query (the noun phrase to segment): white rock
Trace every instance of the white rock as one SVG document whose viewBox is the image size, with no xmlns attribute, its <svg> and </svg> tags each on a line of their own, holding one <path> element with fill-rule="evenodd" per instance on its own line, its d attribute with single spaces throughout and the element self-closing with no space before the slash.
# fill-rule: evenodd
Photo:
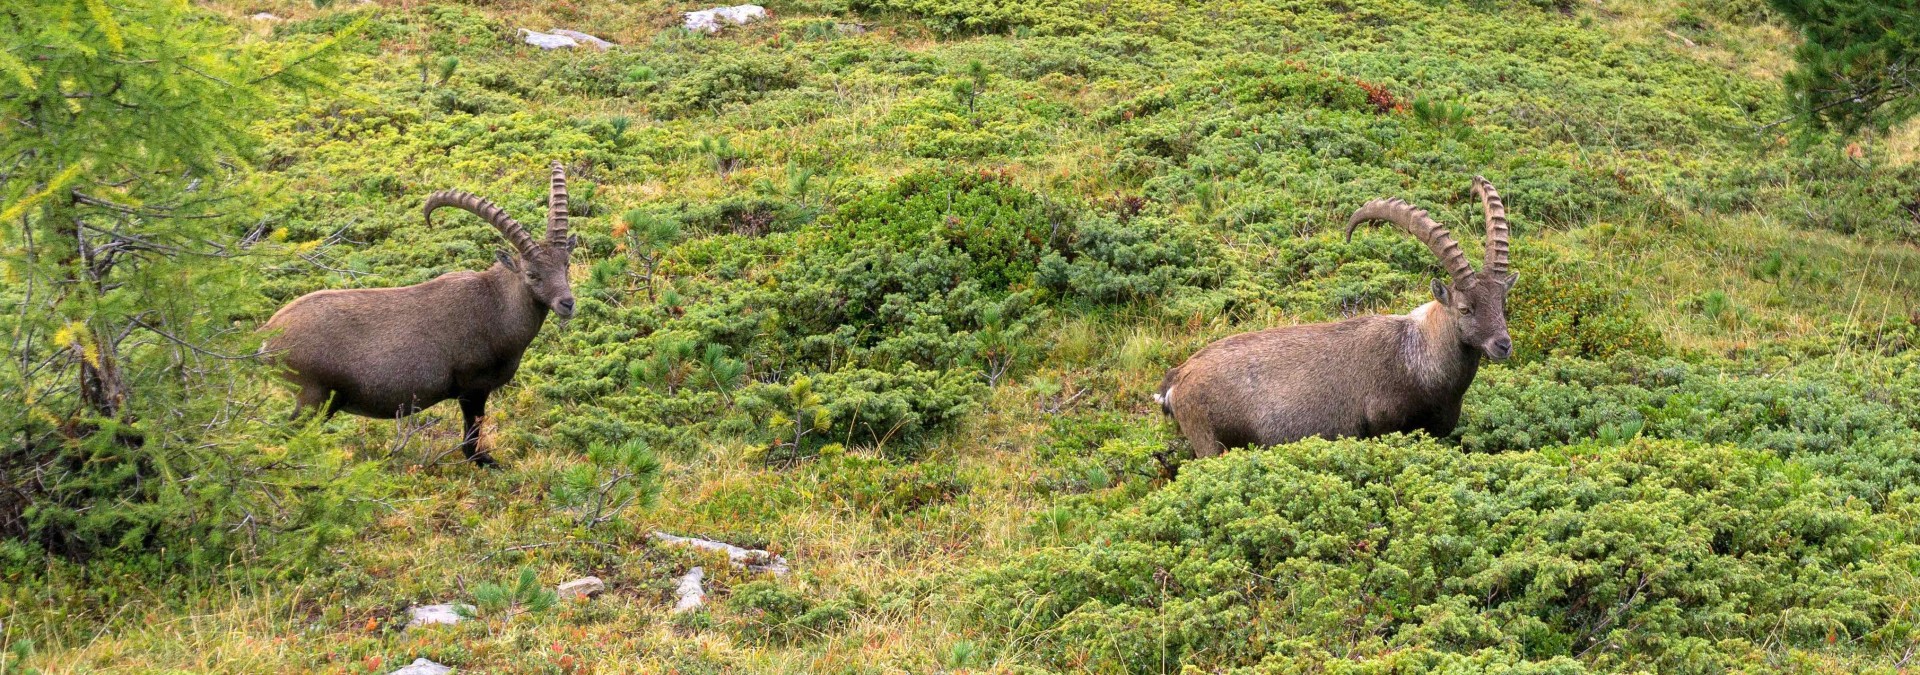
<svg viewBox="0 0 1920 675">
<path fill-rule="evenodd" d="M 869 29 L 865 24 L 859 23 L 843 23 L 836 23 L 835 27 L 838 32 L 848 35 L 859 35 L 867 33 Z"/>
<path fill-rule="evenodd" d="M 260 12 L 250 16 L 249 18 L 257 21 L 276 22 L 285 21 L 282 17 L 266 12 Z"/>
<path fill-rule="evenodd" d="M 672 545 L 684 545 L 704 550 L 725 552 L 733 565 L 759 572 L 770 572 L 776 575 L 784 575 L 790 570 L 785 558 L 763 550 L 746 549 L 725 543 L 696 538 L 675 536 L 664 532 L 652 532 L 652 537 L 664 543 Z"/>
<path fill-rule="evenodd" d="M 612 43 L 589 34 L 568 29 L 552 29 L 549 34 L 570 38 L 579 44 L 585 44 L 593 46 L 602 51 L 606 51 L 614 46 Z"/>
<path fill-rule="evenodd" d="M 589 576 L 559 585 L 556 590 L 559 599 L 566 600 L 578 597 L 592 597 L 604 591 L 605 585 L 601 579 L 593 576 Z"/>
<path fill-rule="evenodd" d="M 411 664 L 391 672 L 389 675 L 446 675 L 453 672 L 453 668 L 422 658 L 418 658 Z"/>
<path fill-rule="evenodd" d="M 449 625 L 456 624 L 463 620 L 454 604 L 447 603 L 432 605 L 409 607 L 410 619 L 405 628 L 412 628 L 420 626 L 442 624 Z M 467 608 L 470 613 L 473 609 L 471 605 L 461 605 Z"/>
<path fill-rule="evenodd" d="M 703 605 L 706 596 L 703 589 L 704 567 L 694 567 L 685 574 L 679 577 L 676 592 L 677 600 L 672 612 L 677 614 L 695 610 Z"/>
<path fill-rule="evenodd" d="M 525 43 L 549 50 L 576 47 L 580 44 L 572 38 L 566 36 L 539 32 L 526 29 L 521 30 Z"/>
<path fill-rule="evenodd" d="M 721 7 L 684 13 L 686 30 L 708 33 L 716 33 L 725 25 L 740 25 L 769 18 L 769 14 L 764 7 L 757 5 L 741 5 L 729 7 Z"/>
</svg>

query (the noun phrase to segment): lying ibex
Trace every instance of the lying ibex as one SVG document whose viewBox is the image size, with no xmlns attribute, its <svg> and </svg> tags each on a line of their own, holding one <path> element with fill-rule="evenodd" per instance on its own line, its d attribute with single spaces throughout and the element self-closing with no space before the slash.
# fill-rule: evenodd
<svg viewBox="0 0 1920 675">
<path fill-rule="evenodd" d="M 568 204 L 563 166 L 553 162 L 548 220 L 544 241 L 536 244 L 524 227 L 491 202 L 470 193 L 448 190 L 431 194 L 423 211 L 429 228 L 433 210 L 447 205 L 471 212 L 494 226 L 514 246 L 518 258 L 498 251 L 496 264 L 482 272 L 455 272 L 408 287 L 319 291 L 300 297 L 279 310 L 262 329 L 276 332 L 266 346 L 287 378 L 299 387 L 295 416 L 324 405 L 327 416 L 339 411 L 374 418 L 401 418 L 449 398 L 458 399 L 464 419 L 463 454 L 480 465 L 495 464 L 489 455 L 477 452 L 480 425 L 489 393 L 513 379 L 523 354 L 551 310 L 566 319 L 575 311 L 568 278 L 569 256 L 578 239 L 568 234 Z"/>
<path fill-rule="evenodd" d="M 1422 429 L 1437 437 L 1450 434 L 1459 418 L 1463 396 L 1476 374 L 1482 355 L 1504 360 L 1512 351 L 1505 314 L 1507 294 L 1518 276 L 1509 273 L 1508 227 L 1501 198 L 1484 178 L 1475 177 L 1471 189 L 1483 202 L 1486 219 L 1485 270 L 1476 273 L 1447 229 L 1432 221 L 1426 212 L 1398 199 L 1370 201 L 1353 214 L 1346 229 L 1349 241 L 1357 225 L 1376 220 L 1391 222 L 1421 241 L 1440 258 L 1453 283 L 1432 282 L 1433 301 L 1404 316 L 1364 316 L 1333 323 L 1282 327 L 1232 336 L 1210 344 L 1166 374 L 1155 398 L 1193 444 L 1198 457 L 1208 457 L 1232 447 L 1277 445 L 1311 437 L 1365 437 Z"/>
</svg>

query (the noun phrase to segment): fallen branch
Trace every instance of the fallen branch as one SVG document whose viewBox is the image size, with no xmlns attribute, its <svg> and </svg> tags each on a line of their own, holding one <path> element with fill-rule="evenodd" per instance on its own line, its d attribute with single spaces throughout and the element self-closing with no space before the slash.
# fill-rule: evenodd
<svg viewBox="0 0 1920 675">
<path fill-rule="evenodd" d="M 683 545 L 703 550 L 724 552 L 734 566 L 758 572 L 770 572 L 776 575 L 785 575 L 790 569 L 784 557 L 762 550 L 747 549 L 725 543 L 690 537 L 681 537 L 655 530 L 651 536 L 656 540 L 669 545 Z"/>
<path fill-rule="evenodd" d="M 677 599 L 672 613 L 679 614 L 699 609 L 704 603 L 706 597 L 702 585 L 704 577 L 704 568 L 696 566 L 680 577 L 675 592 Z"/>
</svg>

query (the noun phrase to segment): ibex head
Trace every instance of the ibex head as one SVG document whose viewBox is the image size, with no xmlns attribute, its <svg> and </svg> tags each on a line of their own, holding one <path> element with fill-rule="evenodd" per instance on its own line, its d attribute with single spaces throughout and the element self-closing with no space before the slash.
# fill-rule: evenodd
<svg viewBox="0 0 1920 675">
<path fill-rule="evenodd" d="M 1434 280 L 1432 289 L 1439 306 L 1453 317 L 1461 343 L 1496 359 L 1505 359 L 1513 353 L 1506 317 L 1506 298 L 1518 276 L 1509 271 L 1509 230 L 1502 201 L 1492 185 L 1482 177 L 1474 177 L 1472 192 L 1483 201 L 1486 219 L 1485 269 L 1475 271 L 1447 229 L 1430 219 L 1427 212 L 1399 199 L 1373 200 L 1362 206 L 1350 219 L 1347 231 L 1348 240 L 1359 224 L 1375 220 L 1391 222 L 1421 241 L 1440 258 L 1452 278 L 1451 283 Z"/>
<path fill-rule="evenodd" d="M 441 206 L 454 206 L 476 214 L 489 222 L 513 245 L 516 256 L 502 251 L 495 254 L 500 263 L 518 273 L 535 299 L 563 318 L 571 317 L 576 309 L 568 276 L 570 252 L 578 245 L 578 238 L 569 233 L 568 202 L 563 164 L 555 160 L 552 166 L 548 221 L 544 238 L 537 244 L 521 224 L 489 201 L 467 192 L 451 190 L 436 192 L 429 197 L 425 206 L 427 224 L 431 227 L 431 212 Z"/>
</svg>

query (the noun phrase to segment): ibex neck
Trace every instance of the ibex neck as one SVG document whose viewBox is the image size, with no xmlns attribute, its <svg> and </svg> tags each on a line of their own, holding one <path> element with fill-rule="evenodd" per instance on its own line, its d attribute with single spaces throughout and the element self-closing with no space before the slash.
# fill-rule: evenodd
<svg viewBox="0 0 1920 675">
<path fill-rule="evenodd" d="M 525 337 L 530 340 L 533 334 L 537 333 L 543 324 L 549 309 L 537 299 L 523 281 L 520 273 L 497 263 L 483 273 L 489 278 L 502 305 L 502 328 L 510 332 L 513 327 L 524 327 L 527 331 Z"/>
<path fill-rule="evenodd" d="M 1457 386 L 1463 378 L 1470 379 L 1478 364 L 1478 356 L 1461 345 L 1457 318 L 1453 311 L 1437 302 L 1430 302 L 1417 308 L 1408 315 L 1409 323 L 1403 355 L 1408 371 L 1424 389 L 1443 389 Z"/>
</svg>

